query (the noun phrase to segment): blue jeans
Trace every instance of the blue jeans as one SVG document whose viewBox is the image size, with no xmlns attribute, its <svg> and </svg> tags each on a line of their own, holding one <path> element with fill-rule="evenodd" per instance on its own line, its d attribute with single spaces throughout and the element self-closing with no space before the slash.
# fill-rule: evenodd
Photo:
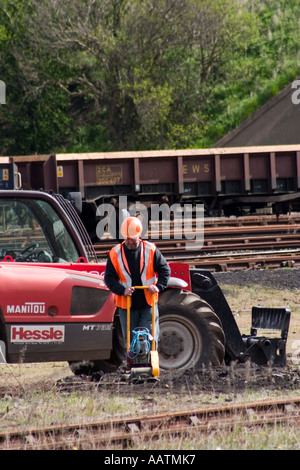
<svg viewBox="0 0 300 470">
<path fill-rule="evenodd" d="M 130 326 L 131 336 L 130 343 L 132 340 L 132 332 L 134 329 L 139 327 L 148 329 L 152 336 L 152 307 L 148 305 L 141 309 L 131 309 L 130 314 Z M 123 336 L 126 346 L 127 342 L 127 310 L 125 309 L 119 308 L 120 322 Z M 158 305 L 156 302 L 155 307 L 155 339 L 157 344 L 159 336 L 159 314 Z"/>
</svg>

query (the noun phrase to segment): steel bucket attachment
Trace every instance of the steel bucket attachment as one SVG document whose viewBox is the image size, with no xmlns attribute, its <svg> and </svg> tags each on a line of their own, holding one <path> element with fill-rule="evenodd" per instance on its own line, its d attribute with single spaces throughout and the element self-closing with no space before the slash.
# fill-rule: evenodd
<svg viewBox="0 0 300 470">
<path fill-rule="evenodd" d="M 244 354 L 245 357 L 250 356 L 253 362 L 264 365 L 268 363 L 273 366 L 281 365 L 286 365 L 286 346 L 288 334 L 291 312 L 288 308 L 271 308 L 255 306 L 256 307 L 252 307 L 252 325 L 250 335 L 243 335 L 243 340 L 247 348 Z M 281 331 L 280 337 L 264 336 L 257 336 L 258 330 Z"/>
</svg>

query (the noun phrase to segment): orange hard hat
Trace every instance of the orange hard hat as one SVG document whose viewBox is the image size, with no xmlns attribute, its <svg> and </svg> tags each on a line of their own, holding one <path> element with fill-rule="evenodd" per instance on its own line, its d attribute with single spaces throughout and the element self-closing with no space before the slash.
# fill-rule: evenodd
<svg viewBox="0 0 300 470">
<path fill-rule="evenodd" d="M 136 217 L 132 216 L 130 216 L 123 221 L 121 227 L 121 233 L 124 238 L 137 238 L 141 235 L 143 228 L 141 221 Z"/>
</svg>

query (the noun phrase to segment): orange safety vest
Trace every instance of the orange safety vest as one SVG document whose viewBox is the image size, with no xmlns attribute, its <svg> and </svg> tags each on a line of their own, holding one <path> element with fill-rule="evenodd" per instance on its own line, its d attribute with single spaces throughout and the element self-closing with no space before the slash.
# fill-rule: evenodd
<svg viewBox="0 0 300 470">
<path fill-rule="evenodd" d="M 143 286 L 148 286 L 157 282 L 154 270 L 154 255 L 156 248 L 155 244 L 147 241 L 141 240 L 140 249 L 140 271 L 142 283 Z M 110 258 L 118 276 L 120 283 L 125 287 L 132 287 L 132 283 L 131 274 L 128 265 L 124 250 L 124 242 L 117 245 L 110 250 Z M 116 306 L 125 309 L 127 308 L 127 296 L 115 295 L 115 302 Z M 151 306 L 152 304 L 152 295 L 146 288 L 144 291 L 147 303 Z M 158 302 L 158 292 L 155 295 L 155 303 Z"/>
</svg>

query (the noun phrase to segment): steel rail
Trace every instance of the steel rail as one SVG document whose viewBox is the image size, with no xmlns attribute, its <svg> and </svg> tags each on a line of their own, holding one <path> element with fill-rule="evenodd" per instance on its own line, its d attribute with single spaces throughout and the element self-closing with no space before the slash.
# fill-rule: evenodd
<svg viewBox="0 0 300 470">
<path fill-rule="evenodd" d="M 204 230 L 205 238 L 210 237 L 215 237 L 224 238 L 229 236 L 244 236 L 246 233 L 249 237 L 250 234 L 259 235 L 267 235 L 276 234 L 280 235 L 289 234 L 295 234 L 300 232 L 300 223 L 286 224 L 278 224 L 270 225 L 266 224 L 240 225 L 222 225 L 205 227 L 205 224 L 194 228 L 189 226 L 184 226 L 185 221 L 181 224 L 174 228 L 167 226 L 162 226 L 156 229 L 149 229 L 147 232 L 148 238 L 158 242 L 162 242 L 170 240 L 174 241 L 187 239 L 187 242 L 196 232 L 196 228 L 199 229 Z M 100 246 L 108 247 L 115 243 L 110 234 L 108 233 L 96 244 Z M 167 230 L 168 238 L 165 238 Z"/>
<path fill-rule="evenodd" d="M 270 219 L 264 217 L 260 219 L 256 217 L 254 219 L 244 218 L 235 219 L 235 223 L 230 224 L 230 219 L 214 219 L 211 225 L 205 226 L 203 243 L 196 240 L 174 239 L 165 240 L 160 238 L 153 240 L 164 255 L 168 261 L 179 261 L 188 263 L 196 267 L 200 267 L 214 271 L 234 270 L 260 267 L 277 268 L 283 266 L 295 267 L 300 265 L 299 236 L 300 229 L 299 218 L 282 219 L 280 223 L 274 223 L 274 217 Z M 95 244 L 95 250 L 99 259 L 105 259 L 107 253 L 115 242 L 107 241 Z M 253 219 L 256 225 L 252 224 Z M 170 235 L 175 235 L 173 231 Z"/>
<path fill-rule="evenodd" d="M 125 447 L 129 444 L 133 445 L 135 441 L 142 441 L 148 439 L 157 439 L 163 436 L 171 436 L 195 433 L 208 433 L 214 430 L 233 430 L 235 426 L 249 428 L 260 426 L 283 425 L 291 423 L 299 426 L 300 420 L 300 397 L 281 399 L 211 407 L 196 409 L 170 412 L 144 416 L 143 415 L 89 422 L 48 426 L 47 427 L 6 430 L 0 432 L 0 450 L 9 449 L 27 450 L 38 449 L 62 449 L 93 447 L 98 448 L 113 444 Z"/>
<path fill-rule="evenodd" d="M 220 251 L 231 249 L 239 250 L 251 247 L 252 248 L 263 248 L 265 247 L 274 248 L 299 246 L 299 233 L 294 234 L 282 234 L 274 235 L 248 236 L 246 234 L 242 237 L 210 238 L 205 237 L 203 241 L 203 246 L 201 250 L 205 253 L 209 252 Z M 168 240 L 153 240 L 161 251 L 165 253 L 185 250 L 195 242 L 193 240 L 177 239 L 172 239 Z M 115 243 L 110 243 L 108 244 L 96 244 L 94 247 L 98 256 L 103 256 Z"/>
<path fill-rule="evenodd" d="M 275 268 L 284 267 L 300 267 L 300 250 L 283 250 L 281 251 L 259 252 L 250 252 L 222 254 L 203 257 L 195 257 L 192 253 L 188 253 L 179 257 L 165 257 L 169 261 L 179 261 L 188 263 L 192 267 L 206 269 L 217 272 L 218 271 L 225 271 L 247 269 Z"/>
</svg>

